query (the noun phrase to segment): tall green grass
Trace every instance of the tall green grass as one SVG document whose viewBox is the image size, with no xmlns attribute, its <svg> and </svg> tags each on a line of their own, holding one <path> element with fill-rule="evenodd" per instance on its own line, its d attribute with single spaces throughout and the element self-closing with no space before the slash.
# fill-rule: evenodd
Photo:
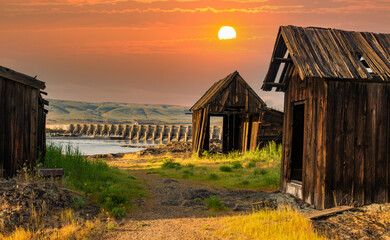
<svg viewBox="0 0 390 240">
<path fill-rule="evenodd" d="M 85 195 L 93 199 L 105 210 L 111 213 L 113 216 L 120 217 L 124 216 L 127 210 L 131 209 L 131 199 L 145 196 L 145 192 L 138 181 L 128 173 L 117 168 L 108 166 L 106 163 L 100 160 L 89 160 L 76 149 L 74 149 L 69 146 L 64 149 L 64 155 L 62 146 L 48 145 L 45 160 L 41 167 L 46 168 L 64 168 L 64 174 L 63 181 L 66 187 L 76 190 L 82 191 Z"/>
</svg>

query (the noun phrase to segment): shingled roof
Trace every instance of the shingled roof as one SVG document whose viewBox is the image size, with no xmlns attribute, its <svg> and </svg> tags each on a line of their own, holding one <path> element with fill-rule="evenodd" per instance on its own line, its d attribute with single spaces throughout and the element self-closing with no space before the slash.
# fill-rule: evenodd
<svg viewBox="0 0 390 240">
<path fill-rule="evenodd" d="M 0 77 L 1 77 L 17 82 L 42 90 L 45 89 L 45 82 L 43 82 L 32 77 L 15 71 L 11 69 L 1 66 L 0 67 Z"/>
<path fill-rule="evenodd" d="M 265 83 L 276 82 L 279 69 L 282 63 L 285 63 L 283 72 L 287 72 L 290 59 L 298 71 L 301 78 L 316 77 L 330 79 L 355 79 L 377 81 L 390 81 L 390 34 L 363 32 L 345 31 L 336 29 L 311 27 L 281 26 L 276 41 L 269 69 L 264 81 L 262 89 L 267 91 L 272 89 L 274 85 Z M 278 83 L 283 83 L 282 77 Z"/>
<path fill-rule="evenodd" d="M 234 79 L 236 79 L 242 83 L 252 94 L 258 101 L 265 105 L 266 105 L 264 102 L 248 84 L 243 79 L 237 71 L 235 71 L 224 78 L 214 83 L 210 89 L 208 89 L 204 95 L 188 110 L 192 111 L 197 110 L 201 108 L 204 108 L 207 104 L 211 102 L 217 97 L 219 93 L 225 89 Z"/>
</svg>

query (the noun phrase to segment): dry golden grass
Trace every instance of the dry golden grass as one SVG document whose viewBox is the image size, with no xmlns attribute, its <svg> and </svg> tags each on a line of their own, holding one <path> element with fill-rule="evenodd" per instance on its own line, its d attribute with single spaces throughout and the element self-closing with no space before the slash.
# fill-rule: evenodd
<svg viewBox="0 0 390 240">
<path fill-rule="evenodd" d="M 4 235 L 0 233 L 0 239 L 9 240 L 27 240 L 40 239 L 57 240 L 84 239 L 88 239 L 96 233 L 98 229 L 100 229 L 102 225 L 99 220 L 91 221 L 85 221 L 77 218 L 72 210 L 65 210 L 61 213 L 61 217 L 60 217 L 62 225 L 60 228 L 41 228 L 37 230 L 33 230 L 21 228 L 16 228 L 12 233 L 8 235 Z"/>
<path fill-rule="evenodd" d="M 291 209 L 283 209 L 285 210 L 270 211 L 264 210 L 247 215 L 229 217 L 225 217 L 220 220 L 224 230 L 217 232 L 224 239 L 257 239 L 298 240 L 316 240 L 327 239 L 318 235 L 313 228 L 309 220 L 305 219 L 303 215 Z"/>
</svg>

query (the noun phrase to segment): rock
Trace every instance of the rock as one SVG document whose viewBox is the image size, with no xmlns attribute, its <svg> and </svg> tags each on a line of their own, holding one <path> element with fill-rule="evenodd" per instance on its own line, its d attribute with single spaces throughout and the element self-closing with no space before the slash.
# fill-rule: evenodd
<svg viewBox="0 0 390 240">
<path fill-rule="evenodd" d="M 183 198 L 187 200 L 193 200 L 198 198 L 203 200 L 204 199 L 208 198 L 213 195 L 217 195 L 215 193 L 205 189 L 197 189 L 195 190 L 190 190 L 186 192 L 183 192 Z"/>
<path fill-rule="evenodd" d="M 162 200 L 161 205 L 165 206 L 163 205 L 168 206 L 179 206 L 180 204 L 178 200 L 176 199 L 167 199 L 163 201 Z"/>
<path fill-rule="evenodd" d="M 165 184 L 176 183 L 179 181 L 171 179 L 167 179 L 166 180 L 165 179 L 163 183 Z"/>
<path fill-rule="evenodd" d="M 181 205 L 181 206 L 186 207 L 202 206 L 202 202 L 198 202 L 189 200 L 184 200 Z"/>
<path fill-rule="evenodd" d="M 64 191 L 57 188 L 56 184 L 49 182 L 32 182 L 27 183 L 21 182 L 16 183 L 15 179 L 14 180 L 0 182 L 0 206 L 7 209 L 7 211 L 1 211 L 0 218 L 0 231 L 4 231 L 6 232 L 15 229 L 15 227 L 26 227 L 31 228 L 33 223 L 31 220 L 32 216 L 38 212 L 40 214 L 44 214 L 48 212 L 60 210 L 72 205 L 71 196 L 68 191 Z M 54 224 L 50 222 L 50 218 L 49 216 L 43 220 L 49 222 L 48 224 Z"/>
<path fill-rule="evenodd" d="M 136 199 L 133 201 L 136 206 L 143 206 L 145 203 L 144 199 L 138 198 L 140 199 Z"/>
</svg>

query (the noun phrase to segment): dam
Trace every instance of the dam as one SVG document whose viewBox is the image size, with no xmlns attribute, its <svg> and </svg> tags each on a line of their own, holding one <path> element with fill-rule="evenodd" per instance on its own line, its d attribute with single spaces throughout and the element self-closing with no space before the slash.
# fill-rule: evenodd
<svg viewBox="0 0 390 240">
<path fill-rule="evenodd" d="M 85 137 L 92 138 L 99 138 L 118 139 L 136 141 L 149 141 L 166 142 L 177 141 L 188 142 L 192 141 L 192 125 L 150 125 L 116 124 L 70 124 L 68 125 L 48 125 L 47 129 L 61 129 L 66 131 L 59 136 Z M 222 140 L 222 126 L 210 126 L 210 139 L 215 140 Z"/>
</svg>

